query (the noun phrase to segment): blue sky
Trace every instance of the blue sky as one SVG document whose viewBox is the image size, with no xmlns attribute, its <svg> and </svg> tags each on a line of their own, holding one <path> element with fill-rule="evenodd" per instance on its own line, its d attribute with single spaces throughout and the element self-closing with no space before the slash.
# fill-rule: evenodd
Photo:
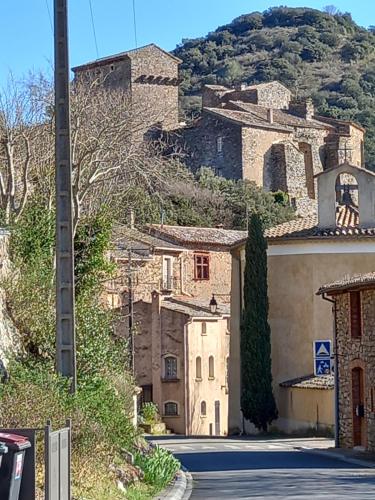
<svg viewBox="0 0 375 500">
<path fill-rule="evenodd" d="M 325 5 L 333 3 L 341 10 L 351 12 L 356 22 L 364 27 L 375 23 L 375 0 L 356 1 L 340 0 L 329 2 L 310 0 L 272 2 L 260 0 L 135 0 L 136 10 L 138 46 L 153 42 L 170 51 L 184 38 L 192 38 L 202 36 L 242 14 L 257 10 L 262 11 L 272 6 L 281 4 L 295 7 L 303 5 L 320 9 Z M 52 16 L 53 0 L 12 0 L 3 2 L 0 25 L 0 84 L 4 82 L 10 70 L 17 78 L 33 69 L 50 69 L 53 55 L 53 45 L 52 30 L 48 10 Z M 94 16 L 98 47 L 100 57 L 130 49 L 135 47 L 133 23 L 132 0 L 91 0 Z M 71 67 L 96 58 L 96 50 L 91 21 L 89 0 L 70 0 L 70 57 Z"/>
</svg>

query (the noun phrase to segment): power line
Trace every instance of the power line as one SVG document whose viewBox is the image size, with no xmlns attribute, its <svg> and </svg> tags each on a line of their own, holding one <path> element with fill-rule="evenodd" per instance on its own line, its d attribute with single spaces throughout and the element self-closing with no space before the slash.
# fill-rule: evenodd
<svg viewBox="0 0 375 500">
<path fill-rule="evenodd" d="M 52 17 L 50 7 L 48 1 L 49 0 L 45 0 L 45 2 L 47 9 L 50 25 L 52 33 L 53 33 L 54 30 L 52 21 Z"/>
<path fill-rule="evenodd" d="M 139 47 L 138 46 L 137 35 L 137 29 L 136 12 L 136 5 L 135 1 L 137 0 L 133 0 L 133 20 L 134 32 L 135 44 L 135 48 Z"/>
<path fill-rule="evenodd" d="M 94 18 L 92 4 L 92 0 L 89 0 L 89 4 L 91 17 L 91 21 L 94 38 L 95 45 L 97 58 L 99 58 L 99 55 L 98 46 L 96 32 Z"/>
</svg>

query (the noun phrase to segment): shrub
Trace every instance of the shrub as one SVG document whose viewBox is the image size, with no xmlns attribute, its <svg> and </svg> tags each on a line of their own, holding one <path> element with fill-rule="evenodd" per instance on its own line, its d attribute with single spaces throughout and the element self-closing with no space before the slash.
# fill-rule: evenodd
<svg viewBox="0 0 375 500">
<path fill-rule="evenodd" d="M 179 461 L 168 451 L 160 447 L 156 446 L 147 454 L 143 454 L 137 453 L 135 457 L 135 464 L 139 466 L 144 471 L 145 477 L 145 481 L 150 484 L 159 486 L 161 488 L 172 481 L 181 465 Z"/>
<path fill-rule="evenodd" d="M 160 421 L 160 417 L 158 408 L 156 404 L 151 402 L 146 402 L 142 407 L 141 411 L 141 415 L 145 423 L 148 424 L 156 423 Z"/>
</svg>

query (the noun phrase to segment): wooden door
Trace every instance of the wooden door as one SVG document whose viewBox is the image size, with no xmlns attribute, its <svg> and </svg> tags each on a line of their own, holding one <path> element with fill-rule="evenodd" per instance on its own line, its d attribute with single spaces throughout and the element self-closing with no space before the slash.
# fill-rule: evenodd
<svg viewBox="0 0 375 500">
<path fill-rule="evenodd" d="M 353 415 L 353 446 L 362 446 L 364 443 L 364 398 L 363 375 L 363 370 L 360 368 L 354 368 L 352 371 L 352 401 L 353 409 L 352 407 Z"/>
</svg>

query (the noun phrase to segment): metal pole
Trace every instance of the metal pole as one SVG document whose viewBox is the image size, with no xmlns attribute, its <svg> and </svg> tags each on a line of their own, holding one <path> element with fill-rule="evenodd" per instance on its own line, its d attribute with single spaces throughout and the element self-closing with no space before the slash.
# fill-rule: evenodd
<svg viewBox="0 0 375 500">
<path fill-rule="evenodd" d="M 133 321 L 133 294 L 132 271 L 132 259 L 131 250 L 128 250 L 128 317 L 129 339 L 130 366 L 131 371 L 134 377 L 134 342 Z"/>
<path fill-rule="evenodd" d="M 56 183 L 56 366 L 58 373 L 71 379 L 71 392 L 75 393 L 76 387 L 75 325 L 74 302 L 74 265 L 73 242 L 72 213 L 72 187 L 70 125 L 69 78 L 68 31 L 67 0 L 54 0 L 54 35 L 55 57 L 55 133 Z"/>
<path fill-rule="evenodd" d="M 334 361 L 334 395 L 335 403 L 334 407 L 335 429 L 335 447 L 338 448 L 340 447 L 340 419 L 339 396 L 339 372 L 338 374 L 339 366 L 338 360 L 337 339 L 337 317 L 336 319 L 337 312 L 336 305 L 336 301 L 328 298 L 324 293 L 321 297 L 332 304 L 333 320 Z"/>
</svg>

